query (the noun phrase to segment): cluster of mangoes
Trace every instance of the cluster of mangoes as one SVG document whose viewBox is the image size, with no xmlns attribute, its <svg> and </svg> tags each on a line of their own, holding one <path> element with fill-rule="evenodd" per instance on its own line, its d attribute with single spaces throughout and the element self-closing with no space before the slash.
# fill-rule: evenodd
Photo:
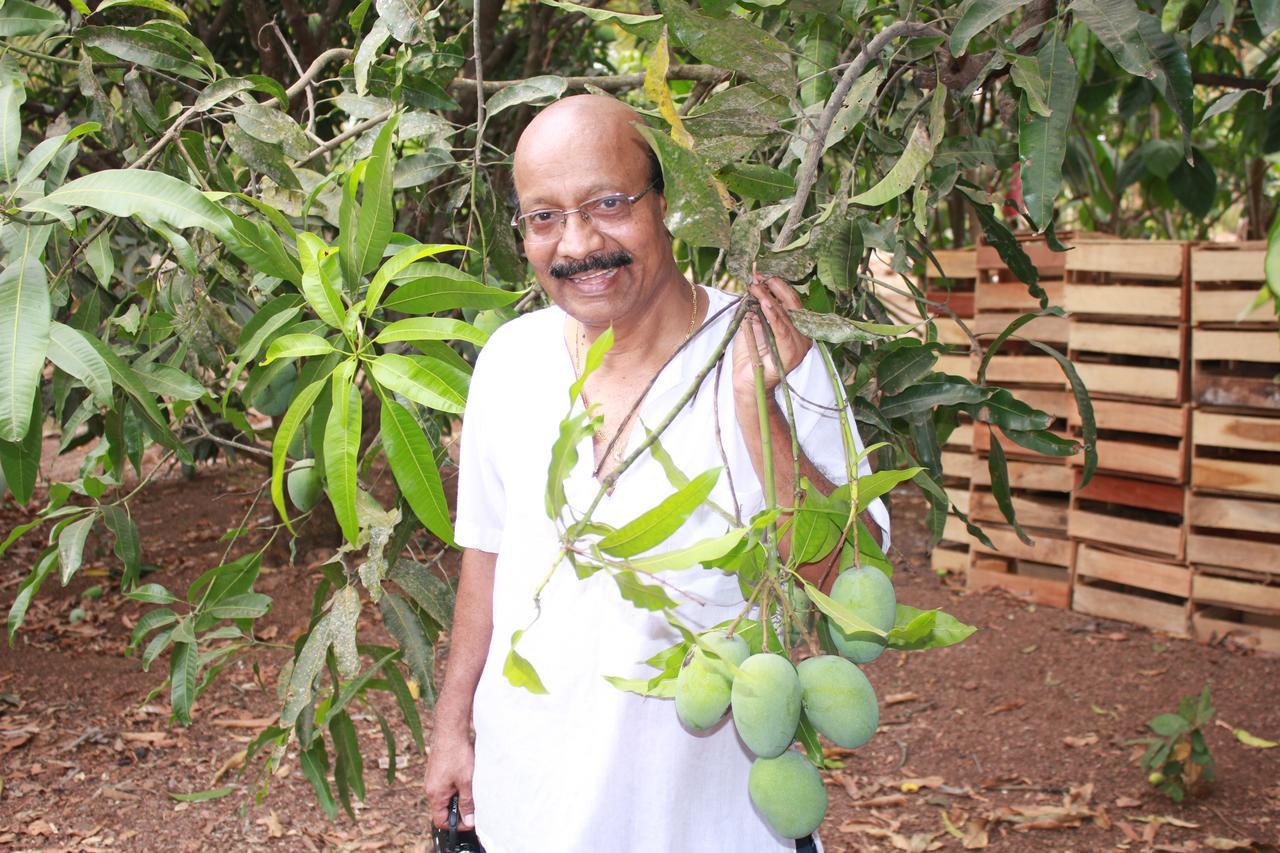
<svg viewBox="0 0 1280 853">
<path fill-rule="evenodd" d="M 857 665 L 872 662 L 885 648 L 885 639 L 867 633 L 849 634 L 828 621 L 830 637 L 840 654 L 808 658 L 795 667 L 787 657 L 769 652 L 751 654 L 744 639 L 715 630 L 701 637 L 711 654 L 696 646 L 677 677 L 675 699 L 677 716 L 687 728 L 702 732 L 718 724 L 729 710 L 741 741 L 757 756 L 748 777 L 750 799 L 772 829 L 785 838 L 802 838 L 819 827 L 828 806 L 824 784 L 815 765 L 801 753 L 790 748 L 795 740 L 802 712 L 814 729 L 839 746 L 852 749 L 867 743 L 878 727 L 879 707 L 873 687 Z M 833 586 L 831 598 L 867 622 L 886 632 L 894 626 L 897 600 L 889 577 L 874 567 L 843 571 Z"/>
</svg>

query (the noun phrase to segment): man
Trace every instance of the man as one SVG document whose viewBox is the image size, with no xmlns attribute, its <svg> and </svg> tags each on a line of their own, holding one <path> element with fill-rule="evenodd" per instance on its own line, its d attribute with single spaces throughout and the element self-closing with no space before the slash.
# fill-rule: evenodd
<svg viewBox="0 0 1280 853">
<path fill-rule="evenodd" d="M 669 700 L 637 696 L 612 687 L 602 676 L 648 677 L 643 660 L 680 639 L 663 617 L 627 603 L 606 571 L 581 579 L 559 560 L 560 542 L 543 506 L 551 449 L 590 342 L 611 326 L 616 340 L 575 406 L 594 405 L 604 421 L 564 484 L 568 503 L 579 514 L 593 502 L 602 480 L 676 403 L 726 332 L 731 296 L 691 285 L 673 258 L 660 171 L 636 124 L 637 113 L 610 97 L 576 95 L 548 107 L 525 129 L 514 155 L 514 176 L 526 253 L 539 282 L 556 305 L 515 320 L 496 331 L 477 363 L 464 422 L 456 538 L 464 548 L 447 671 L 438 703 L 425 789 L 435 825 L 444 826 L 450 795 L 459 794 L 463 826 L 475 826 L 489 853 L 744 853 L 796 850 L 796 843 L 773 835 L 749 803 L 746 779 L 752 758 L 729 723 L 699 735 L 683 730 Z M 765 505 L 761 480 L 764 461 L 750 348 L 764 354 L 765 385 L 772 390 L 780 384 L 758 320 L 741 328 L 719 382 L 709 379 L 662 436 L 663 447 L 689 476 L 729 463 L 710 497 L 746 519 Z M 803 475 L 826 493 L 846 477 L 839 418 L 833 412 L 834 394 L 819 350 L 795 329 L 785 311 L 801 303 L 785 282 L 773 278 L 750 285 L 776 337 L 789 384 L 808 400 L 795 402 Z M 685 624 L 699 631 L 733 618 L 745 604 L 734 576 L 697 568 L 665 574 Z M 660 465 L 647 452 L 627 469 L 593 515 L 600 522 L 622 525 L 673 491 Z M 773 393 L 769 417 L 778 496 L 794 491 L 790 432 Z M 541 696 L 511 685 L 501 670 L 517 631 L 520 652 L 537 670 L 548 692 Z M 725 530 L 724 519 L 704 507 L 659 549 L 668 551 Z M 871 521 L 879 538 L 887 538 L 887 517 L 878 505 Z M 629 415 L 643 393 L 638 416 Z"/>
</svg>

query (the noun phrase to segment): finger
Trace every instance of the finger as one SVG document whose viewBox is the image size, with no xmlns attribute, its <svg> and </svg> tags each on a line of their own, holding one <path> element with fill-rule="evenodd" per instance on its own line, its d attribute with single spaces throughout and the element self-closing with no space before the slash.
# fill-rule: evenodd
<svg viewBox="0 0 1280 853">
<path fill-rule="evenodd" d="M 458 793 L 459 799 L 459 813 L 461 817 L 461 827 L 465 829 L 473 829 L 475 824 L 474 807 L 472 792 L 471 781 L 468 779 L 460 784 Z"/>
<path fill-rule="evenodd" d="M 792 286 L 778 277 L 770 277 L 766 283 L 770 292 L 779 303 L 789 309 L 798 309 L 802 307 L 802 303 L 798 294 Z"/>
</svg>

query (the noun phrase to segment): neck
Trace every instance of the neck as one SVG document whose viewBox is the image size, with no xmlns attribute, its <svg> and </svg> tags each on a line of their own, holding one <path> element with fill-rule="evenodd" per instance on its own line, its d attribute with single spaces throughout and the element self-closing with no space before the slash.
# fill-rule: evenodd
<svg viewBox="0 0 1280 853">
<path fill-rule="evenodd" d="M 677 272 L 667 279 L 667 285 L 655 296 L 653 304 L 639 316 L 634 318 L 618 318 L 613 322 L 614 343 L 601 366 L 601 371 L 606 373 L 642 366 L 652 366 L 653 362 L 665 362 L 675 348 L 685 340 L 690 328 L 690 319 L 696 309 L 692 287 L 688 280 Z M 585 345 L 589 345 L 609 326 L 591 326 L 584 324 Z"/>
</svg>

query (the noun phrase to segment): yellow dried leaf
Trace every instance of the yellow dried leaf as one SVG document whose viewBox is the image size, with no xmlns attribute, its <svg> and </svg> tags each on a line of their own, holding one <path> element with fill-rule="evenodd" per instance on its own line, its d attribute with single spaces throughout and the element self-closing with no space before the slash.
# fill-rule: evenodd
<svg viewBox="0 0 1280 853">
<path fill-rule="evenodd" d="M 1232 731 L 1238 740 L 1243 744 L 1249 747 L 1260 749 L 1268 749 L 1280 746 L 1280 743 L 1263 739 L 1241 728 L 1237 728 Z"/>
</svg>

